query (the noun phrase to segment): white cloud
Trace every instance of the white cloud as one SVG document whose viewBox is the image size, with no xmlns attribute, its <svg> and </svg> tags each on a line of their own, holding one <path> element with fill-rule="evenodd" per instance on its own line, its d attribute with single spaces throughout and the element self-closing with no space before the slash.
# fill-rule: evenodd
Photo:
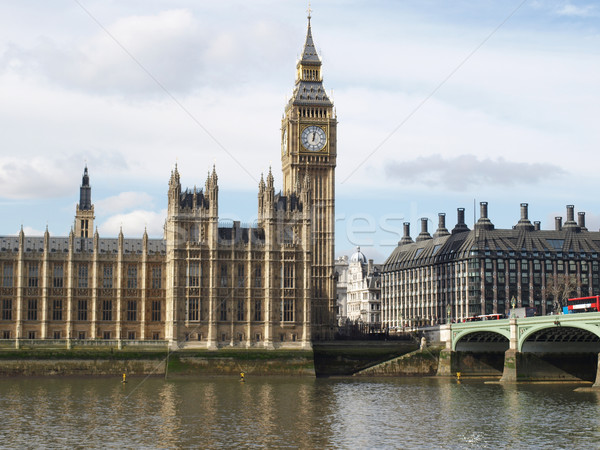
<svg viewBox="0 0 600 450">
<path fill-rule="evenodd" d="M 163 236 L 163 230 L 164 222 L 166 218 L 167 209 L 158 212 L 147 210 L 137 210 L 123 214 L 117 214 L 110 217 L 98 226 L 100 237 L 117 236 L 121 228 L 125 237 L 141 237 L 146 229 L 150 237 L 155 237 L 159 238 Z"/>
<path fill-rule="evenodd" d="M 582 5 L 580 6 L 569 3 L 567 3 L 557 8 L 556 13 L 561 16 L 580 17 L 586 17 L 595 16 L 597 12 L 597 7 L 593 5 Z"/>
<path fill-rule="evenodd" d="M 122 192 L 115 196 L 110 197 L 94 201 L 94 205 L 95 211 L 100 212 L 105 215 L 107 215 L 124 212 L 128 210 L 143 207 L 153 207 L 153 197 L 144 192 Z"/>
<path fill-rule="evenodd" d="M 38 230 L 28 226 L 23 227 L 23 229 L 25 236 L 41 236 L 46 232 L 44 231 Z"/>
</svg>

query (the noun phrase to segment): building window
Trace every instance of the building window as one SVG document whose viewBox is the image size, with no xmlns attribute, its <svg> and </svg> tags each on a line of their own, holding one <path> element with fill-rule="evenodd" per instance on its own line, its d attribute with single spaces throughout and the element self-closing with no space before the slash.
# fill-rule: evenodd
<svg viewBox="0 0 600 450">
<path fill-rule="evenodd" d="M 63 286 L 63 265 L 59 263 L 55 264 L 54 263 L 53 272 L 53 287 L 56 288 L 62 288 Z"/>
<path fill-rule="evenodd" d="M 108 264 L 104 264 L 103 267 L 103 276 L 102 287 L 106 289 L 109 289 L 113 287 L 113 269 L 112 265 Z"/>
<path fill-rule="evenodd" d="M 29 331 L 28 334 L 28 339 L 32 339 L 32 340 L 36 338 L 36 332 L 34 331 Z"/>
<path fill-rule="evenodd" d="M 222 265 L 221 268 L 221 275 L 220 286 L 223 287 L 227 287 L 227 267 L 226 265 Z"/>
<path fill-rule="evenodd" d="M 78 285 L 77 283 L 78 288 L 87 288 L 88 286 L 88 268 L 87 264 L 79 264 L 78 267 Z"/>
<path fill-rule="evenodd" d="M 244 266 L 241 264 L 239 264 L 238 267 L 237 282 L 237 286 L 239 287 L 243 287 L 244 285 Z"/>
<path fill-rule="evenodd" d="M 283 280 L 284 284 L 283 288 L 289 288 L 291 289 L 295 287 L 295 268 L 293 263 L 285 263 L 284 266 L 284 275 Z"/>
<path fill-rule="evenodd" d="M 2 320 L 12 320 L 12 299 L 3 299 L 2 302 Z"/>
<path fill-rule="evenodd" d="M 135 331 L 128 331 L 127 338 L 129 340 L 135 340 Z"/>
<path fill-rule="evenodd" d="M 12 287 L 13 283 L 13 268 L 12 263 L 5 263 L 3 269 L 3 280 L 2 278 L 3 283 L 3 287 Z"/>
<path fill-rule="evenodd" d="M 85 331 L 79 331 L 78 334 L 78 339 L 80 340 L 84 340 L 86 337 L 86 335 Z"/>
<path fill-rule="evenodd" d="M 162 283 L 162 268 L 159 266 L 153 266 L 152 269 L 152 289 L 161 289 Z"/>
<path fill-rule="evenodd" d="M 262 303 L 261 299 L 255 299 L 254 304 L 254 321 L 261 321 L 262 319 Z"/>
<path fill-rule="evenodd" d="M 221 301 L 219 305 L 219 320 L 224 321 L 228 320 L 227 319 L 227 308 L 226 301 L 225 299 Z"/>
<path fill-rule="evenodd" d="M 53 333 L 53 337 L 56 341 L 57 340 L 61 339 L 61 331 L 54 331 Z"/>
<path fill-rule="evenodd" d="M 136 321 L 137 319 L 137 300 L 130 300 L 128 301 L 127 302 L 127 311 L 126 318 L 127 316 L 127 321 Z"/>
<path fill-rule="evenodd" d="M 198 321 L 199 319 L 199 299 L 194 297 L 195 298 L 189 298 L 188 301 L 188 321 Z"/>
<path fill-rule="evenodd" d="M 191 261 L 188 266 L 188 287 L 198 287 L 199 285 L 199 262 L 197 261 Z"/>
<path fill-rule="evenodd" d="M 127 269 L 127 288 L 130 289 L 137 289 L 137 266 L 135 265 L 129 265 Z"/>
<path fill-rule="evenodd" d="M 254 287 L 257 288 L 261 288 L 262 286 L 262 268 L 260 265 L 256 265 L 254 271 Z"/>
<path fill-rule="evenodd" d="M 2 333 L 3 339 L 10 339 L 11 333 L 10 331 L 6 330 L 5 329 Z"/>
<path fill-rule="evenodd" d="M 78 307 L 77 312 L 77 320 L 82 321 L 87 321 L 88 319 L 87 308 L 88 310 L 88 301 L 83 299 L 79 299 L 77 303 Z"/>
<path fill-rule="evenodd" d="M 27 320 L 37 320 L 38 299 L 29 299 L 28 302 L 27 316 Z"/>
<path fill-rule="evenodd" d="M 152 301 L 151 312 L 151 320 L 157 322 L 161 321 L 161 301 L 159 300 L 154 300 Z"/>
<path fill-rule="evenodd" d="M 102 303 L 102 320 L 105 321 L 111 321 L 112 319 L 112 301 L 110 300 L 103 300 Z"/>
<path fill-rule="evenodd" d="M 160 338 L 160 333 L 158 332 L 153 332 L 152 337 L 153 340 L 159 340 Z"/>
<path fill-rule="evenodd" d="M 282 320 L 287 322 L 292 321 L 294 321 L 294 300 L 290 298 L 284 298 L 283 302 L 282 303 L 282 313 L 283 317 Z"/>
<path fill-rule="evenodd" d="M 111 339 L 111 332 L 109 331 L 104 331 L 103 334 L 103 339 L 107 340 Z"/>
<path fill-rule="evenodd" d="M 237 304 L 237 320 L 239 321 L 243 321 L 244 319 L 244 302 L 242 299 L 238 299 Z"/>
<path fill-rule="evenodd" d="M 52 320 L 58 321 L 62 321 L 62 299 L 55 299 L 53 300 L 52 311 Z"/>
<path fill-rule="evenodd" d="M 38 287 L 38 263 L 29 263 L 28 266 L 28 287 Z"/>
</svg>

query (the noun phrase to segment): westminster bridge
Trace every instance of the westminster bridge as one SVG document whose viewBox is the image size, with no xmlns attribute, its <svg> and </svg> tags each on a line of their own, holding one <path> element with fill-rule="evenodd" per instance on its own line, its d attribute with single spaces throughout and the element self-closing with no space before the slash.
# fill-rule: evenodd
<svg viewBox="0 0 600 450">
<path fill-rule="evenodd" d="M 600 385 L 600 370 L 598 364 L 600 349 L 600 312 L 556 315 L 481 321 L 454 324 L 442 326 L 440 338 L 446 345 L 440 356 L 438 375 L 454 375 L 461 370 L 461 363 L 468 354 L 472 364 L 463 364 L 468 374 L 469 367 L 490 368 L 489 373 L 495 371 L 502 374 L 500 381 L 505 382 L 532 380 L 569 380 L 586 379 Z"/>
</svg>

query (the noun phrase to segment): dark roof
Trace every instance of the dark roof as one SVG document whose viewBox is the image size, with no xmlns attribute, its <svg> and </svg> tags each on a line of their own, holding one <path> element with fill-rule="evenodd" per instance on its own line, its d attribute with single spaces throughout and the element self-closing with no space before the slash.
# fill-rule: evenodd
<svg viewBox="0 0 600 450">
<path fill-rule="evenodd" d="M 247 244 L 251 238 L 253 243 L 264 244 L 265 240 L 265 236 L 264 229 L 260 228 L 240 227 L 235 225 L 231 227 L 219 227 L 218 234 L 220 243 L 242 243 Z"/>
<path fill-rule="evenodd" d="M 69 249 L 69 237 L 51 237 L 49 239 L 49 252 L 54 253 L 59 252 L 68 253 Z M 24 237 L 24 248 L 25 252 L 43 252 L 44 248 L 44 236 Z M 99 253 L 118 253 L 118 238 L 100 238 L 98 243 L 99 245 Z M 0 239 L 0 251 L 13 251 L 18 252 L 19 248 L 19 236 L 2 236 Z M 143 239 L 123 239 L 123 246 L 124 253 L 142 253 L 143 245 Z M 76 253 L 93 251 L 93 238 L 84 238 L 78 237 L 74 239 L 74 249 Z M 148 254 L 164 254 L 166 251 L 166 242 L 162 239 L 148 239 Z"/>
<path fill-rule="evenodd" d="M 600 232 L 589 232 L 576 227 L 565 230 L 535 230 L 528 227 L 521 227 L 513 229 L 487 229 L 477 228 L 468 232 L 458 233 L 415 243 L 400 245 L 394 250 L 383 265 L 383 271 L 387 272 L 403 268 L 416 267 L 471 257 L 523 257 L 527 258 L 562 257 L 587 256 L 597 257 L 600 252 Z"/>
</svg>

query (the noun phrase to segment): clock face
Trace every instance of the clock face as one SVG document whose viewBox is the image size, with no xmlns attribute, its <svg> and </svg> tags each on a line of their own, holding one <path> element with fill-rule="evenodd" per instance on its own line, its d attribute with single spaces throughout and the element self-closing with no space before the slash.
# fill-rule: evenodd
<svg viewBox="0 0 600 450">
<path fill-rule="evenodd" d="M 301 135 L 301 140 L 302 144 L 307 150 L 312 151 L 319 151 L 324 148 L 327 142 L 327 138 L 325 132 L 321 127 L 312 125 L 304 129 Z"/>
<path fill-rule="evenodd" d="M 287 154 L 288 144 L 288 137 L 287 128 L 285 128 L 283 132 L 282 143 L 282 154 L 285 155 Z"/>
</svg>

